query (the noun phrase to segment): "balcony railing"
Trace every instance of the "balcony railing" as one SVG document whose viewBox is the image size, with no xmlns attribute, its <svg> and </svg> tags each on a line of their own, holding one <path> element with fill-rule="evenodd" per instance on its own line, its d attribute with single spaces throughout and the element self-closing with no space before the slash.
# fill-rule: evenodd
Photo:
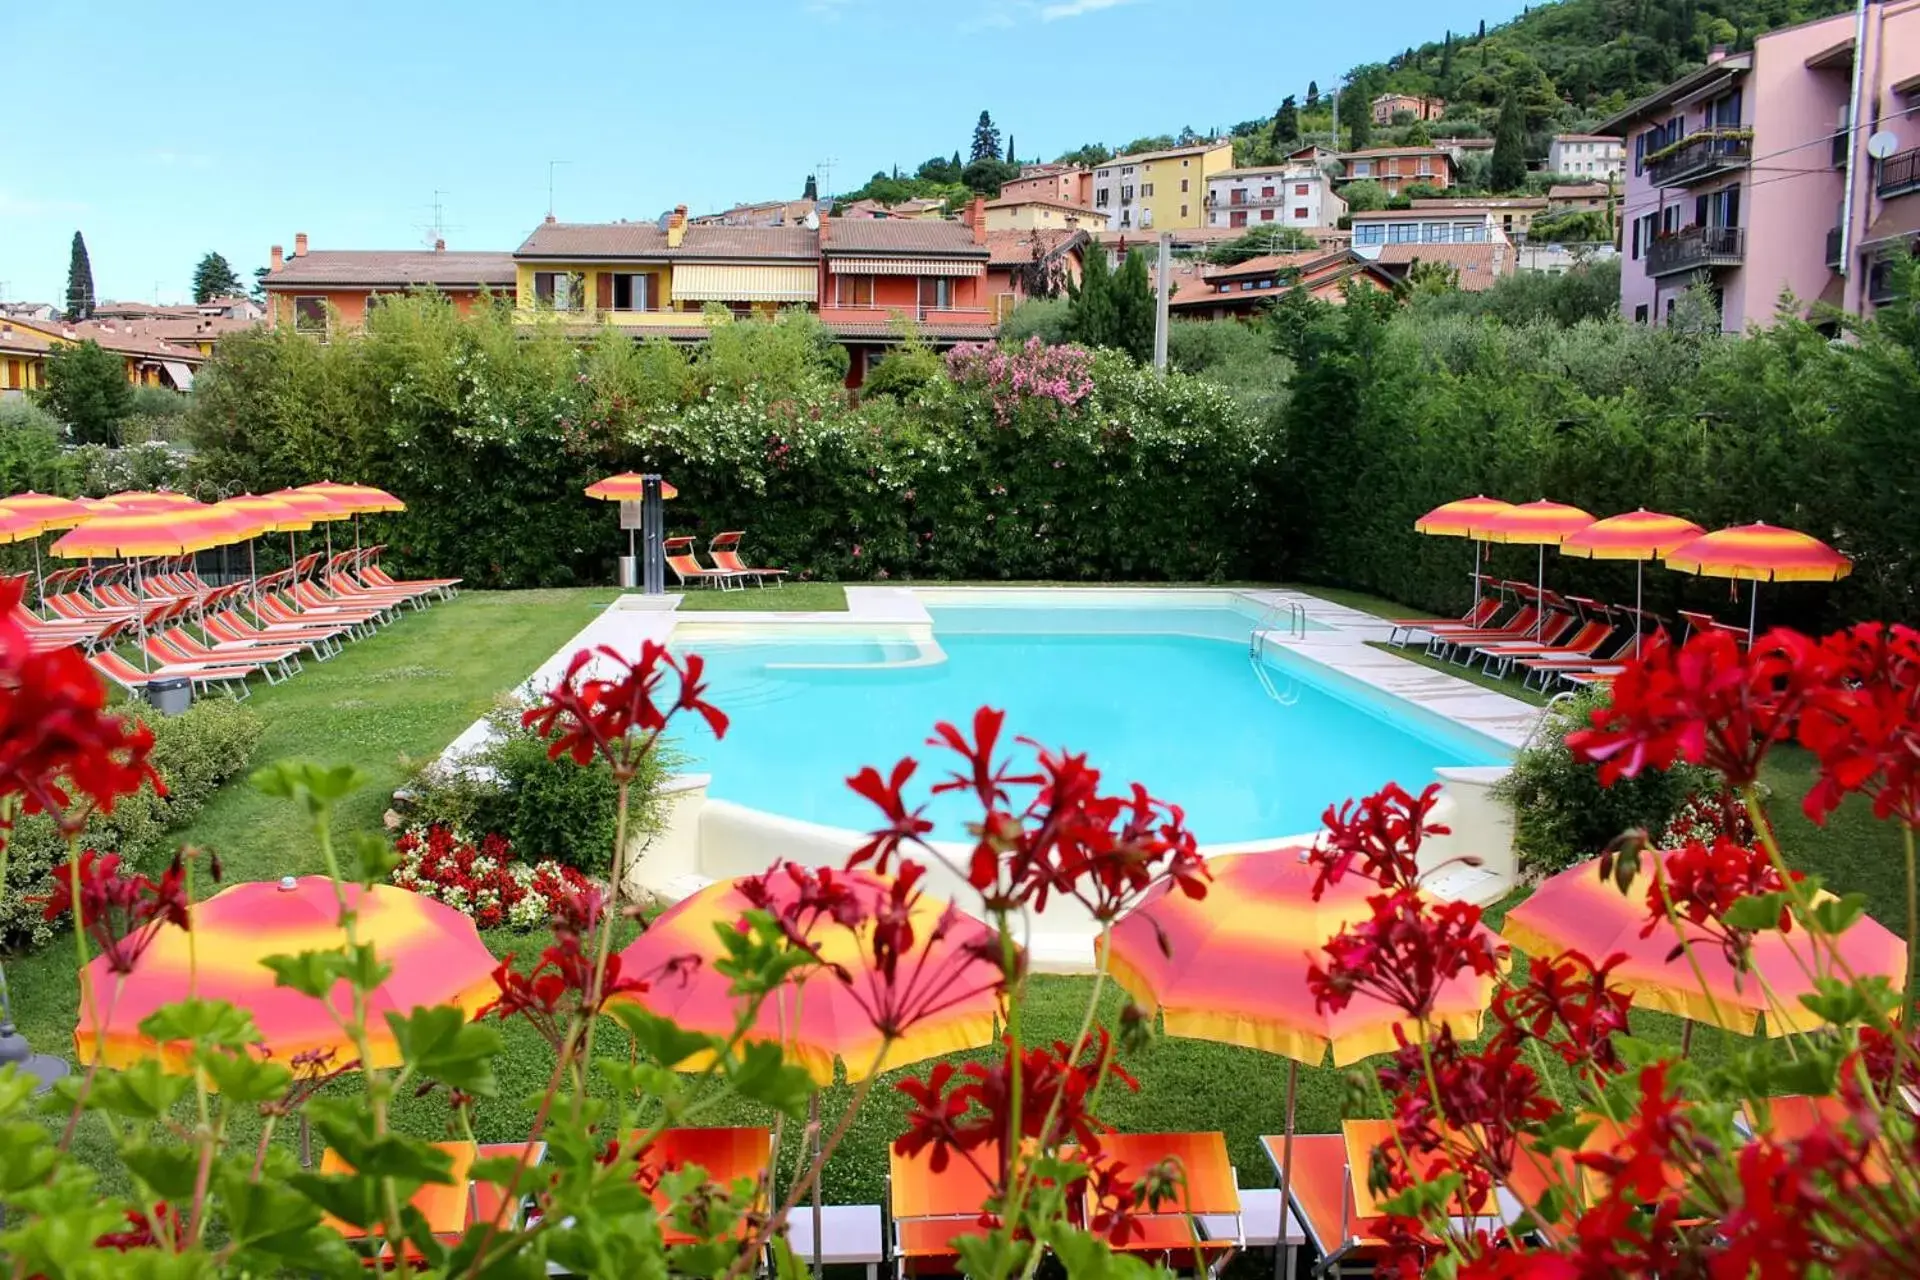
<svg viewBox="0 0 1920 1280">
<path fill-rule="evenodd" d="M 1877 186 L 1877 195 L 1884 199 L 1920 190 L 1920 147 L 1891 156 L 1881 163 Z"/>
<path fill-rule="evenodd" d="M 1646 257 L 1648 274 L 1656 277 L 1709 268 L 1740 265 L 1744 256 L 1744 230 L 1737 228 L 1695 226 L 1655 240 Z"/>
<path fill-rule="evenodd" d="M 1653 186 L 1686 185 L 1745 167 L 1750 163 L 1752 151 L 1751 131 L 1744 129 L 1709 129 L 1691 135 L 1647 162 L 1646 168 Z"/>
<path fill-rule="evenodd" d="M 1842 229 L 1838 227 L 1833 227 L 1826 234 L 1826 242 L 1825 263 L 1830 268 L 1838 268 L 1842 261 Z"/>
<path fill-rule="evenodd" d="M 825 323 L 886 323 L 900 318 L 924 324 L 992 325 L 995 321 L 992 309 L 981 307 L 892 304 L 863 304 L 829 303 L 819 308 L 819 316 Z"/>
</svg>

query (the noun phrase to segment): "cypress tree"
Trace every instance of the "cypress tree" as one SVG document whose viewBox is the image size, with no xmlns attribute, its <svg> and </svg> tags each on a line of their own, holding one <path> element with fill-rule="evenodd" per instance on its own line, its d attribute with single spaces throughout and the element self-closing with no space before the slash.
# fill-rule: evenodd
<svg viewBox="0 0 1920 1280">
<path fill-rule="evenodd" d="M 1069 305 L 1064 330 L 1070 340 L 1089 346 L 1111 346 L 1114 327 L 1114 300 L 1112 294 L 1112 275 L 1106 254 L 1096 249 L 1086 255 L 1080 281 L 1068 284 Z"/>
<path fill-rule="evenodd" d="M 1299 117 L 1295 97 L 1289 94 L 1283 100 L 1275 114 L 1272 127 L 1276 147 L 1286 148 L 1299 140 Z"/>
<path fill-rule="evenodd" d="M 1310 112 L 1318 109 L 1320 97 L 1317 81 L 1310 80 L 1306 93 L 1305 108 Z"/>
<path fill-rule="evenodd" d="M 1114 328 L 1110 345 L 1125 352 L 1143 364 L 1152 359 L 1156 313 L 1155 299 L 1147 268 L 1145 254 L 1137 250 L 1129 253 L 1126 263 L 1112 278 L 1110 285 Z"/>
<path fill-rule="evenodd" d="M 1006 162 L 1010 165 L 1017 165 L 1018 163 L 1014 137 L 1009 132 L 1006 153 Z"/>
<path fill-rule="evenodd" d="M 1524 186 L 1526 171 L 1524 148 L 1524 117 L 1517 92 L 1509 86 L 1503 101 L 1496 128 L 1489 180 L 1495 194 L 1518 190 Z"/>
<path fill-rule="evenodd" d="M 806 178 L 803 190 L 803 199 L 811 201 L 817 201 L 818 197 L 817 178 L 815 174 L 809 174 Z"/>
<path fill-rule="evenodd" d="M 96 303 L 93 279 L 88 252 L 82 234 L 78 230 L 73 235 L 66 299 L 66 318 L 71 321 L 88 319 L 92 316 Z"/>
</svg>

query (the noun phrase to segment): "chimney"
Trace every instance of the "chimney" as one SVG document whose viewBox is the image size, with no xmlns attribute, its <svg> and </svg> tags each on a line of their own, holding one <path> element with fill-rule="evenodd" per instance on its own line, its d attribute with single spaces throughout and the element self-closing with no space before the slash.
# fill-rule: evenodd
<svg viewBox="0 0 1920 1280">
<path fill-rule="evenodd" d="M 294 237 L 294 257 L 308 256 L 308 233 L 300 232 Z"/>
<path fill-rule="evenodd" d="M 544 217 L 544 225 L 556 225 L 556 219 L 554 214 L 551 212 Z"/>
<path fill-rule="evenodd" d="M 681 246 L 687 229 L 687 205 L 677 205 L 669 216 L 666 229 L 667 247 L 673 249 Z"/>
<path fill-rule="evenodd" d="M 987 235 L 985 205 L 985 197 L 977 196 L 968 204 L 963 221 L 972 229 L 972 237 L 975 244 L 982 245 L 987 244 Z"/>
<path fill-rule="evenodd" d="M 441 238 L 437 238 L 434 242 L 433 248 L 436 253 L 444 252 L 446 248 L 445 240 Z"/>
<path fill-rule="evenodd" d="M 284 253 L 282 245 L 274 244 L 270 250 L 270 271 L 278 271 L 284 266 Z"/>
<path fill-rule="evenodd" d="M 1707 61 L 1710 65 L 1724 60 L 1728 54 L 1728 50 L 1726 44 L 1715 44 L 1710 50 Z"/>
</svg>

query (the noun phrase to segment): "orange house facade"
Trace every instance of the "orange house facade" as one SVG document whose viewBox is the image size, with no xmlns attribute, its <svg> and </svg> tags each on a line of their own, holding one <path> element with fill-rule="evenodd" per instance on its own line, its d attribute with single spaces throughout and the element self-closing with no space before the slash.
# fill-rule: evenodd
<svg viewBox="0 0 1920 1280">
<path fill-rule="evenodd" d="M 382 294 L 402 293 L 415 288 L 432 288 L 447 296 L 459 313 L 466 314 L 488 297 L 513 301 L 516 272 L 512 254 L 503 252 L 449 252 L 440 240 L 432 250 L 310 250 L 306 233 L 295 236 L 294 254 L 286 256 L 279 244 L 271 248 L 268 274 L 264 279 L 269 324 L 325 338 L 337 328 L 354 329 L 364 324 L 369 305 Z"/>
<path fill-rule="evenodd" d="M 1455 162 L 1451 152 L 1437 147 L 1382 147 L 1346 153 L 1338 156 L 1346 171 L 1339 182 L 1369 180 L 1381 183 L 1390 195 L 1397 195 L 1408 186 L 1423 185 L 1444 191 L 1456 183 Z"/>
<path fill-rule="evenodd" d="M 822 320 L 847 347 L 851 358 L 848 379 L 850 387 L 863 383 L 868 368 L 904 335 L 905 323 L 911 323 L 924 339 L 941 346 L 992 339 L 995 319 L 986 284 L 990 254 L 982 200 L 976 200 L 961 221 L 830 219 L 821 221 L 818 310 Z"/>
</svg>

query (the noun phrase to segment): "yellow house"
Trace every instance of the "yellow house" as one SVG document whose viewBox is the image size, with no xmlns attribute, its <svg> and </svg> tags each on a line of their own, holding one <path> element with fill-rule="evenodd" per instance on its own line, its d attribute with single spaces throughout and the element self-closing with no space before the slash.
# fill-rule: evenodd
<svg viewBox="0 0 1920 1280">
<path fill-rule="evenodd" d="M 1091 233 L 1107 229 L 1107 217 L 1091 209 L 1054 198 L 1034 196 L 1016 196 L 987 201 L 985 207 L 987 231 L 1083 230 Z"/>
<path fill-rule="evenodd" d="M 676 336 L 697 336 L 706 329 L 706 308 L 717 303 L 735 316 L 772 312 L 785 305 L 815 305 L 818 295 L 818 233 L 816 228 L 689 225 L 683 206 L 659 221 L 592 224 L 542 223 L 515 253 L 516 319 L 527 322 L 550 316 L 574 325 L 606 324 Z"/>
<path fill-rule="evenodd" d="M 7 320 L 0 320 L 0 399 L 17 396 L 44 386 L 44 367 L 46 358 L 53 345 L 52 341 L 42 333 Z"/>
<path fill-rule="evenodd" d="M 1208 178 L 1234 166 L 1231 141 L 1205 140 L 1161 151 L 1115 157 L 1093 171 L 1093 205 L 1095 212 L 1104 215 L 1106 230 L 1178 230 L 1206 226 Z"/>
<path fill-rule="evenodd" d="M 44 358 L 53 348 L 91 341 L 123 359 L 128 380 L 133 385 L 169 387 L 183 392 L 191 389 L 193 378 L 207 357 L 196 347 L 176 344 L 146 332 L 139 322 L 116 320 L 88 320 L 70 323 L 51 321 L 24 321 L 16 319 L 4 323 L 14 331 L 10 338 L 0 338 L 0 373 L 10 381 L 0 389 L 23 389 L 44 385 Z M 16 388 L 9 383 L 14 374 L 7 361 L 31 354 L 27 349 L 38 341 L 40 362 L 24 372 L 28 381 Z M 23 348 L 19 353 L 7 349 L 9 340 Z"/>
</svg>

